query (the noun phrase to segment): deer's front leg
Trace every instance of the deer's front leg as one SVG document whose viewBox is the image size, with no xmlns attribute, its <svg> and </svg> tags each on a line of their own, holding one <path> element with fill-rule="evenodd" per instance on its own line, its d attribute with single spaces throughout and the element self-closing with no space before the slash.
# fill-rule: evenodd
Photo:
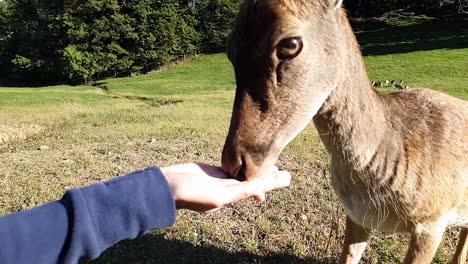
<svg viewBox="0 0 468 264">
<path fill-rule="evenodd" d="M 460 232 L 458 244 L 456 252 L 451 262 L 451 264 L 465 264 L 466 262 L 466 256 L 468 252 L 468 229 L 466 228 L 462 228 Z"/>
<path fill-rule="evenodd" d="M 412 233 L 411 238 L 409 249 L 405 259 L 405 264 L 429 264 L 432 260 L 442 239 L 444 232 L 446 228 L 446 224 L 442 223 L 435 223 L 433 224 L 418 224 L 415 229 Z"/>
<path fill-rule="evenodd" d="M 346 225 L 346 231 L 344 244 L 342 253 L 340 258 L 339 263 L 344 264 L 358 264 L 366 247 L 370 236 L 370 232 L 363 227 L 355 223 L 347 216 Z"/>
</svg>

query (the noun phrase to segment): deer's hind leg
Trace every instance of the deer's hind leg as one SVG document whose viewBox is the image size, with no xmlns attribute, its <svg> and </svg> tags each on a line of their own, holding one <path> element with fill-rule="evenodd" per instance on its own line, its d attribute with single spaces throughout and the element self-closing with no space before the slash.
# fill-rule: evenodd
<svg viewBox="0 0 468 264">
<path fill-rule="evenodd" d="M 468 228 L 462 228 L 460 232 L 458 244 L 456 252 L 453 258 L 452 259 L 451 264 L 465 264 L 466 262 L 466 258 L 468 251 Z"/>
<path fill-rule="evenodd" d="M 346 221 L 345 239 L 343 249 L 339 262 L 341 264 L 358 264 L 368 243 L 370 236 L 370 232 L 363 227 L 355 223 L 348 217 Z"/>
<path fill-rule="evenodd" d="M 412 232 L 410 244 L 408 252 L 405 259 L 405 264 L 426 264 L 431 263 L 434 256 L 441 241 L 447 225 L 444 220 L 440 222 L 428 224 L 417 224 L 414 231 Z"/>
</svg>

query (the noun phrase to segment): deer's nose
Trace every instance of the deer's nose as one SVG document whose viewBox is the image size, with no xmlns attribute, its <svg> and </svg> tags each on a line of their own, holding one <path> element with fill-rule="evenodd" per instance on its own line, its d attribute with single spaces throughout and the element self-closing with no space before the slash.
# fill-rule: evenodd
<svg viewBox="0 0 468 264">
<path fill-rule="evenodd" d="M 245 175 L 245 164 L 243 160 L 241 152 L 237 145 L 231 145 L 230 142 L 226 142 L 223 150 L 222 157 L 222 165 L 224 172 L 231 177 L 242 181 L 246 180 Z"/>
<path fill-rule="evenodd" d="M 254 163 L 252 157 L 248 152 L 244 151 L 237 146 L 230 146 L 226 144 L 223 150 L 222 157 L 222 166 L 224 171 L 230 176 L 238 180 L 243 181 L 252 179 L 258 176 L 259 170 L 258 166 Z"/>
</svg>

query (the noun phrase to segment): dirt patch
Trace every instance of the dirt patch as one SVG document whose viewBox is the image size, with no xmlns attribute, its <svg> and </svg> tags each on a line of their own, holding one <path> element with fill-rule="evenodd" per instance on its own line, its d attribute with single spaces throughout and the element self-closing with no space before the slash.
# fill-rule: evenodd
<svg viewBox="0 0 468 264">
<path fill-rule="evenodd" d="M 183 100 L 172 100 L 174 99 L 166 100 L 152 98 L 144 96 L 124 95 L 125 94 L 112 93 L 109 89 L 106 83 L 107 82 L 95 82 L 90 85 L 92 86 L 101 90 L 101 91 L 115 99 L 122 99 L 122 98 L 130 100 L 137 100 L 143 102 L 148 105 L 155 107 L 170 105 L 178 104 L 183 102 Z"/>
<path fill-rule="evenodd" d="M 20 123 L 18 124 L 0 124 L 0 144 L 4 144 L 12 141 L 23 140 L 31 136 L 39 133 L 46 128 L 37 124 Z"/>
<path fill-rule="evenodd" d="M 90 86 L 95 87 L 102 90 L 103 92 L 108 93 L 109 93 L 109 89 L 106 82 L 94 82 L 90 84 L 92 85 Z"/>
<path fill-rule="evenodd" d="M 183 100 L 176 100 L 172 99 L 166 100 L 158 99 L 142 96 L 137 96 L 121 95 L 113 94 L 112 97 L 118 99 L 124 98 L 130 100 L 137 100 L 149 105 L 153 107 L 156 107 L 170 105 L 178 104 L 183 102 Z"/>
</svg>

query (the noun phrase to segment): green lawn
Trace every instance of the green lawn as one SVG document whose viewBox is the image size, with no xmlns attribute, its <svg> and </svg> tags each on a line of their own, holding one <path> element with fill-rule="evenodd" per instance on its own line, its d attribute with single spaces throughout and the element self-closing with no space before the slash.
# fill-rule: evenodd
<svg viewBox="0 0 468 264">
<path fill-rule="evenodd" d="M 371 80 L 379 81 L 392 80 L 403 80 L 411 87 L 424 87 L 439 90 L 461 98 L 468 99 L 468 24 L 463 20 L 450 20 L 436 19 L 434 20 L 391 20 L 386 23 L 370 23 L 356 26 L 356 33 L 362 47 Z"/>
<path fill-rule="evenodd" d="M 189 63 L 180 65 L 172 68 L 168 71 L 146 75 L 134 78 L 124 78 L 104 81 L 105 84 L 112 92 L 134 94 L 149 96 L 168 95 L 182 95 L 206 93 L 211 93 L 217 91 L 231 91 L 235 88 L 235 83 L 232 70 L 229 62 L 224 54 L 218 54 L 220 55 L 203 56 L 195 59 Z"/>
<path fill-rule="evenodd" d="M 221 150 L 228 127 L 233 102 L 235 85 L 233 71 L 224 54 L 202 56 L 164 71 L 135 77 L 98 81 L 99 87 L 83 86 L 74 87 L 64 86 L 37 88 L 0 88 L 0 99 L 0 216 L 60 198 L 66 189 L 106 180 L 151 165 L 165 165 L 192 161 L 219 164 Z M 312 125 L 290 144 L 280 159 L 279 165 L 293 172 L 294 180 L 291 188 L 273 193 L 265 204 L 259 205 L 252 201 L 241 202 L 208 217 L 188 212 L 179 212 L 176 227 L 150 234 L 136 240 L 122 243 L 110 249 L 94 263 L 334 263 L 339 253 L 344 233 L 344 214 L 330 186 L 328 170 L 328 157 Z M 357 30 L 371 79 L 378 81 L 403 79 L 410 87 L 429 87 L 468 100 L 468 54 L 467 31 L 462 28 L 454 38 L 451 32 L 441 33 L 442 25 L 435 22 L 393 21 L 386 24 L 359 25 Z M 365 254 L 365 263 L 398 263 L 405 254 L 407 235 L 376 235 Z M 434 263 L 446 263 L 455 249 L 457 229 L 450 229 Z M 49 150 L 38 150 L 41 145 L 49 145 Z M 389 36 L 396 40 L 383 45 Z M 432 38 L 436 33 L 442 37 Z"/>
<path fill-rule="evenodd" d="M 55 87 L 37 88 L 2 88 L 0 91 L 1 98 L 0 99 L 0 106 L 3 107 L 33 106 L 48 105 L 56 103 L 70 102 L 85 103 L 91 103 L 99 101 L 107 97 L 101 92 L 86 86 L 71 87 L 67 86 L 53 86 Z"/>
</svg>

